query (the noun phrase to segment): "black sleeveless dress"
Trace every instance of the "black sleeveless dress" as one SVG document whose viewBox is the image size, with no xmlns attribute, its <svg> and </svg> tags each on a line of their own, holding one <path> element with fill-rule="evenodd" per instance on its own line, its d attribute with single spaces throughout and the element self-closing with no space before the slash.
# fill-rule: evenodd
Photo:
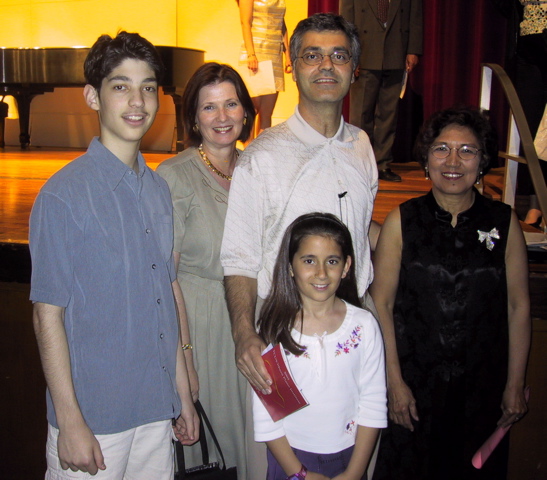
<svg viewBox="0 0 547 480">
<path fill-rule="evenodd" d="M 508 323 L 505 251 L 511 216 L 511 208 L 500 202 L 489 200 L 476 191 L 473 207 L 459 215 L 456 227 L 451 226 L 452 216 L 437 204 L 432 193 L 403 203 L 400 207 L 403 245 L 400 276 L 394 311 L 395 333 L 403 378 L 415 396 L 420 422 L 414 422 L 414 433 L 391 422 L 382 433 L 378 461 L 373 480 L 433 480 L 506 479 L 508 440 L 503 441 L 480 471 L 470 465 L 473 454 L 494 430 L 502 412 L 500 408 L 507 375 L 508 347 Z"/>
</svg>

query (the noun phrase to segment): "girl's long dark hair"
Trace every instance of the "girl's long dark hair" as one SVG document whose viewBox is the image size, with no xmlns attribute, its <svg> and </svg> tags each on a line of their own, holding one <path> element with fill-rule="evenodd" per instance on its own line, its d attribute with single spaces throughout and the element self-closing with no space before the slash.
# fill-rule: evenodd
<svg viewBox="0 0 547 480">
<path fill-rule="evenodd" d="M 292 338 L 291 333 L 300 312 L 303 321 L 302 301 L 294 280 L 290 273 L 290 265 L 304 238 L 315 235 L 331 238 L 340 246 L 344 260 L 350 255 L 352 261 L 352 265 L 336 291 L 336 296 L 357 307 L 361 307 L 357 289 L 355 257 L 350 233 L 346 226 L 333 214 L 316 212 L 299 216 L 287 229 L 284 235 L 274 269 L 271 291 L 261 310 L 258 322 L 259 334 L 266 343 L 282 343 L 284 348 L 297 356 L 305 350 Z"/>
</svg>

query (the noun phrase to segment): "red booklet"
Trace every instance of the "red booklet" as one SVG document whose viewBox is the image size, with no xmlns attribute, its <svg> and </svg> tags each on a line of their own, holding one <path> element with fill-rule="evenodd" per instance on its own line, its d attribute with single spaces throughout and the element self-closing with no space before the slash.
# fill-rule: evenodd
<svg viewBox="0 0 547 480">
<path fill-rule="evenodd" d="M 271 377 L 273 382 L 271 386 L 272 394 L 266 395 L 256 389 L 254 390 L 275 422 L 302 408 L 309 404 L 304 397 L 295 382 L 288 365 L 284 350 L 280 343 L 275 346 L 269 345 L 262 354 L 267 370 Z"/>
</svg>

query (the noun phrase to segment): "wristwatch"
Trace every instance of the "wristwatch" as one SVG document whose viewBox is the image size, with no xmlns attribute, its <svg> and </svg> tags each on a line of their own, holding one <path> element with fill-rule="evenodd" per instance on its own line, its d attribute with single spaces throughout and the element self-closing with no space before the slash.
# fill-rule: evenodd
<svg viewBox="0 0 547 480">
<path fill-rule="evenodd" d="M 307 475 L 307 469 L 303 464 L 301 470 L 297 473 L 294 474 L 287 477 L 286 476 L 286 480 L 304 480 Z"/>
</svg>

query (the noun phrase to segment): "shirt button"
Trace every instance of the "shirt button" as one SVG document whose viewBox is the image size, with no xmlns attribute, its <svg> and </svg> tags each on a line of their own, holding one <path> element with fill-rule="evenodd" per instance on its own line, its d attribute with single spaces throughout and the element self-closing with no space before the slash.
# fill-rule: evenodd
<svg viewBox="0 0 547 480">
<path fill-rule="evenodd" d="M 147 235 L 148 234 L 150 233 L 150 229 L 147 228 L 145 231 Z"/>
<path fill-rule="evenodd" d="M 156 269 L 156 264 L 152 264 L 152 269 Z"/>
<path fill-rule="evenodd" d="M 163 339 L 164 338 L 164 334 L 162 332 L 160 335 L 160 339 Z"/>
<path fill-rule="evenodd" d="M 161 299 L 157 299 L 157 304 L 161 304 Z"/>
</svg>

